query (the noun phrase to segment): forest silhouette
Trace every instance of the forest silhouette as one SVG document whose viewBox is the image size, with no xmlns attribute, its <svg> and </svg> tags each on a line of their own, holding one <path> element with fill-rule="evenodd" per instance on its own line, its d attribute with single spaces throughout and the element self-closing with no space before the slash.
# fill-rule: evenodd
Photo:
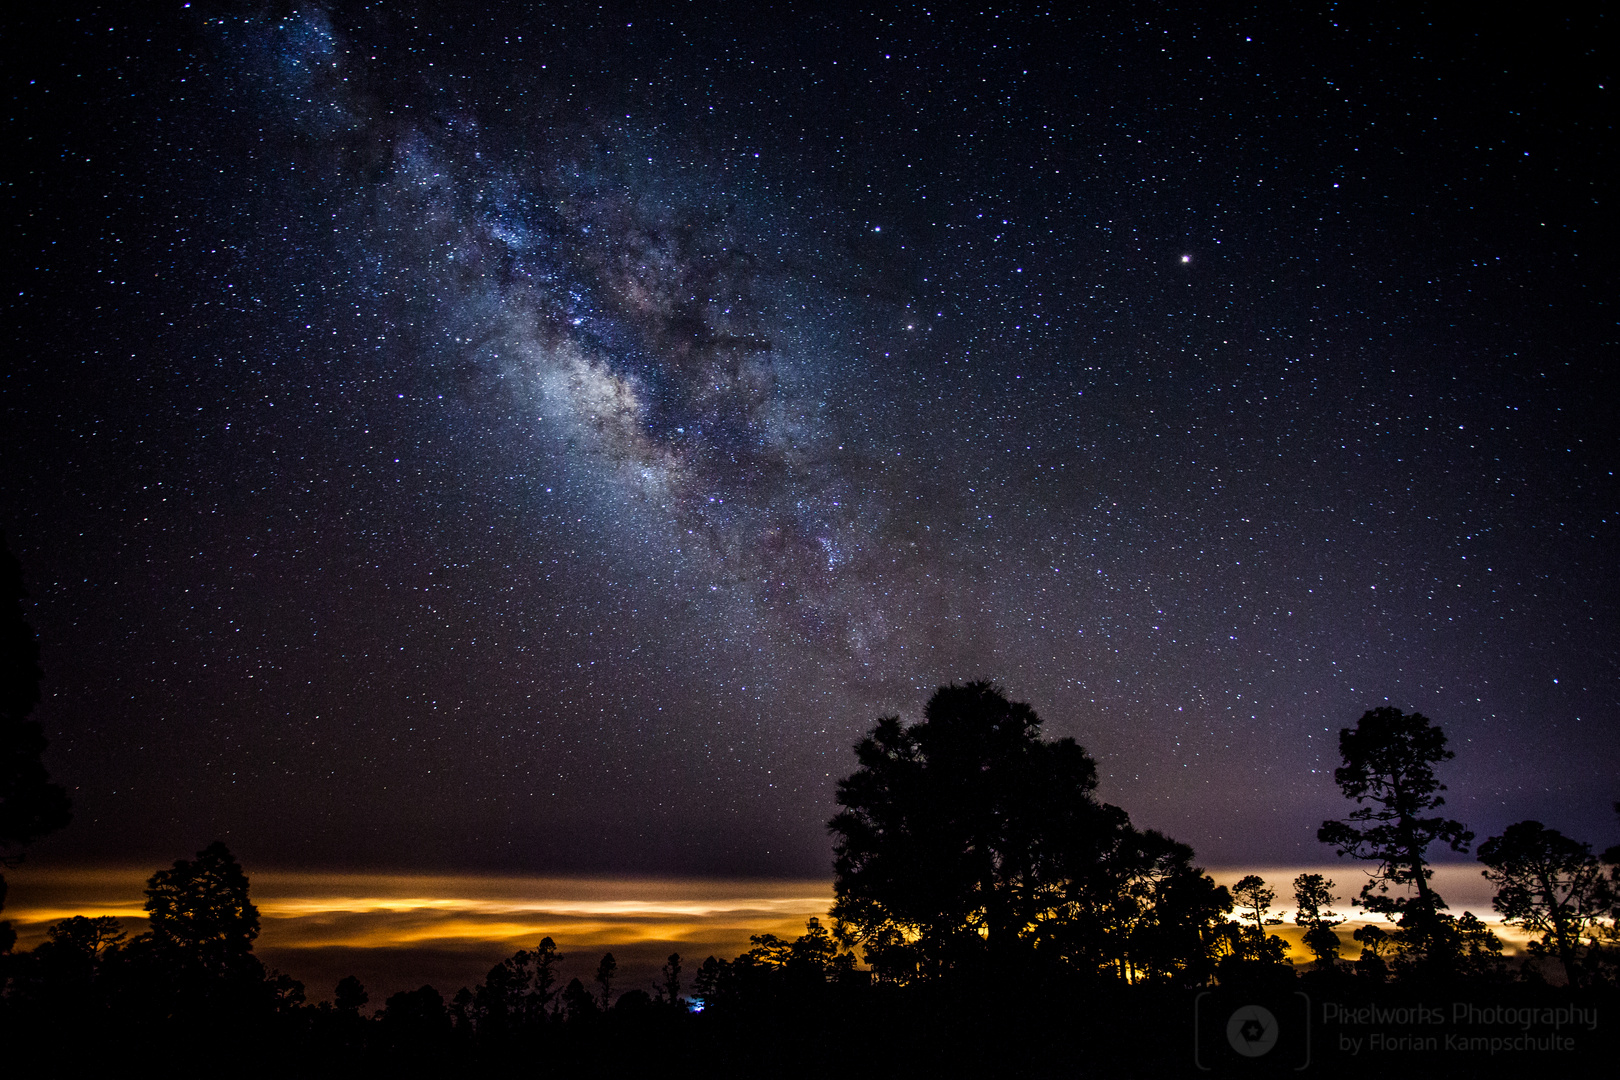
<svg viewBox="0 0 1620 1080">
<path fill-rule="evenodd" d="M 1477 846 L 1497 914 L 1531 938 L 1516 956 L 1474 912 L 1453 915 L 1431 882 L 1435 850 L 1471 851 L 1473 834 L 1446 816 L 1437 769 L 1453 756 L 1442 729 L 1420 714 L 1378 707 L 1341 732 L 1336 780 L 1350 809 L 1320 826 L 1320 841 L 1370 870 L 1366 886 L 1349 903 L 1383 919 L 1345 935 L 1336 882 L 1319 873 L 1286 882 L 1306 957 L 1275 933 L 1279 884 L 1250 874 L 1226 889 L 1197 865 L 1190 846 L 1133 824 L 1125 810 L 1097 799 L 1097 764 L 1074 739 L 1043 740 L 1039 716 L 989 682 L 940 687 L 915 725 L 885 716 L 855 747 L 855 768 L 836 789 L 833 909 L 792 940 L 761 933 L 740 956 L 693 961 L 672 953 L 652 985 L 622 987 L 613 954 L 601 956 L 587 985 L 550 936 L 492 966 L 480 983 L 445 994 L 429 984 L 375 1002 L 352 975 L 315 1003 L 297 979 L 266 968 L 253 952 L 260 925 L 247 874 L 222 842 L 150 875 L 145 893 L 148 930 L 132 938 L 115 917 L 60 920 L 33 950 L 18 950 L 9 925 L 0 923 L 0 1030 L 8 1061 L 21 1069 L 266 1075 L 457 1074 L 490 1068 L 683 1075 L 1179 1075 L 1184 1073 L 1362 1075 L 1364 1048 L 1414 1075 L 1482 1075 L 1544 1062 L 1563 1068 L 1613 1066 L 1620 968 L 1620 844 L 1603 852 L 1534 821 L 1519 822 Z M 27 844 L 68 823 L 67 798 L 39 764 L 45 738 L 29 715 L 40 694 L 37 646 L 20 613 L 17 564 L 5 553 L 4 687 L 0 697 L 0 851 L 12 867 Z"/>
</svg>

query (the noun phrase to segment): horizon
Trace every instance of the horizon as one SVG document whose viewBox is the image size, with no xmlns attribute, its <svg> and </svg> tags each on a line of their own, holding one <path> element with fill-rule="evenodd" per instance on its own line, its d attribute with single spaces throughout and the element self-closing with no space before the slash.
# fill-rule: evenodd
<svg viewBox="0 0 1620 1080">
<path fill-rule="evenodd" d="M 290 871 L 244 866 L 263 925 L 254 950 L 271 966 L 305 982 L 309 1001 L 328 999 L 338 978 L 359 973 L 377 1007 L 392 993 L 431 983 L 448 998 L 459 986 L 475 986 L 493 964 L 549 935 L 565 955 L 563 974 L 587 978 L 603 952 L 614 953 L 626 989 L 651 983 L 669 952 L 680 952 L 688 974 L 708 955 L 730 960 L 748 950 L 752 935 L 799 936 L 811 916 L 830 926 L 833 876 L 823 879 L 634 877 Z M 24 865 L 7 875 L 11 890 L 6 909 L 24 949 L 42 942 L 49 924 L 75 916 L 116 916 L 131 938 L 145 929 L 143 888 L 155 868 Z M 1279 896 L 1271 912 L 1285 922 L 1268 930 L 1290 942 L 1289 963 L 1309 965 L 1309 956 L 1292 921 L 1292 879 L 1300 873 L 1322 873 L 1335 882 L 1346 954 L 1356 952 L 1349 935 L 1362 924 L 1391 925 L 1387 919 L 1349 905 L 1358 883 L 1342 881 L 1355 866 L 1322 864 L 1292 866 L 1205 867 L 1216 883 L 1228 887 L 1245 874 L 1260 874 Z M 1508 955 L 1522 956 L 1529 935 L 1505 924 L 1491 905 L 1492 888 L 1472 862 L 1435 863 L 1434 883 L 1455 915 L 1470 910 L 1498 934 Z"/>
</svg>

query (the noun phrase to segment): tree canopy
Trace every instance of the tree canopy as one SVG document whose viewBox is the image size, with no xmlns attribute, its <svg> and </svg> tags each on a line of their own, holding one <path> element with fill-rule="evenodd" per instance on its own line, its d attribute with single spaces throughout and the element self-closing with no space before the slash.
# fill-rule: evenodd
<svg viewBox="0 0 1620 1080">
<path fill-rule="evenodd" d="M 1335 883 L 1321 874 L 1305 873 L 1294 878 L 1295 915 L 1294 922 L 1303 929 L 1303 940 L 1320 967 L 1331 967 L 1338 957 L 1340 942 L 1334 927 L 1345 921 L 1331 910 L 1335 897 L 1334 893 Z"/>
<path fill-rule="evenodd" d="M 1359 805 L 1346 819 L 1324 821 L 1317 835 L 1322 842 L 1332 845 L 1340 854 L 1380 864 L 1355 902 L 1375 912 L 1399 918 L 1403 926 L 1421 935 L 1432 933 L 1446 904 L 1430 885 L 1432 873 L 1426 852 L 1433 843 L 1444 842 L 1457 852 L 1466 852 L 1473 836 L 1462 823 L 1430 813 L 1445 804 L 1433 766 L 1454 757 L 1443 731 L 1420 713 L 1405 714 L 1397 708 L 1383 707 L 1365 712 L 1354 728 L 1340 729 L 1340 750 L 1343 763 L 1333 775 L 1343 794 Z M 1415 889 L 1415 895 L 1404 895 L 1405 888 Z"/>
<path fill-rule="evenodd" d="M 252 1000 L 290 1005 L 302 1000 L 302 986 L 282 975 L 270 975 L 252 950 L 260 928 L 258 908 L 249 900 L 249 883 L 245 872 L 224 843 L 216 840 L 190 860 L 182 859 L 150 876 L 145 893 L 150 930 L 132 942 L 128 959 L 155 986 L 163 986 L 176 1008 L 204 1013 L 237 1008 L 233 1001 Z"/>
<path fill-rule="evenodd" d="M 1119 960 L 1129 940 L 1173 967 L 1178 940 L 1231 908 L 1223 889 L 1197 887 L 1190 850 L 1154 833 L 1136 833 L 1123 810 L 1096 800 L 1096 763 L 1073 739 L 1041 740 L 1041 720 L 1027 704 L 1011 702 L 993 683 L 942 686 L 927 703 L 922 723 L 904 727 L 898 717 L 883 718 L 855 748 L 860 768 L 839 783 L 837 800 L 844 809 L 828 823 L 835 836 L 835 926 L 841 941 L 863 945 L 867 960 L 879 974 L 902 982 L 995 964 L 1044 962 L 1092 971 Z M 1159 919 L 1169 904 L 1186 902 L 1173 927 Z"/>
<path fill-rule="evenodd" d="M 259 913 L 248 897 L 249 883 L 244 871 L 223 842 L 214 841 L 193 860 L 177 859 L 171 869 L 158 871 L 148 880 L 145 909 L 149 914 L 152 938 L 160 946 L 174 948 L 213 972 L 225 972 L 249 955 L 259 932 Z"/>
<path fill-rule="evenodd" d="M 1232 886 L 1231 893 L 1244 925 L 1238 937 L 1239 947 L 1236 954 L 1242 959 L 1263 964 L 1277 964 L 1285 962 L 1285 954 L 1289 946 L 1281 937 L 1267 933 L 1265 927 L 1282 923 L 1282 918 L 1273 916 L 1269 913 L 1277 894 L 1260 876 L 1251 874 L 1243 877 Z"/>
<path fill-rule="evenodd" d="M 1581 982 L 1582 973 L 1576 960 L 1583 933 L 1609 918 L 1615 899 L 1610 882 L 1589 843 L 1580 842 L 1530 819 L 1510 826 L 1500 835 L 1481 843 L 1477 858 L 1488 868 L 1483 875 L 1498 887 L 1492 905 L 1507 921 L 1540 935 L 1539 948 L 1555 952 L 1571 982 Z"/>
</svg>

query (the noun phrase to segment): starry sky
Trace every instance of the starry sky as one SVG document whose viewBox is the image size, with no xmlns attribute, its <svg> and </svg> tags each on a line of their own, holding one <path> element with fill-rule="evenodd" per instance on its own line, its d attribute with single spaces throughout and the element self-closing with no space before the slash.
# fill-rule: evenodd
<svg viewBox="0 0 1620 1080">
<path fill-rule="evenodd" d="M 222 837 L 247 865 L 548 873 L 830 876 L 829 817 L 856 738 L 885 713 L 915 720 L 939 683 L 990 677 L 1099 759 L 1102 796 L 1185 841 L 1210 865 L 1322 863 L 1316 825 L 1345 808 L 1332 783 L 1338 730 L 1378 704 L 1420 709 L 1451 736 L 1448 809 L 1485 837 L 1530 816 L 1602 846 L 1620 829 L 1620 615 L 1615 566 L 1614 49 L 1606 19 L 1260 9 L 1232 16 L 1159 6 L 907 8 L 834 15 L 823 5 L 165 5 L 147 17 L 69 2 L 6 15 L 6 362 L 0 368 L 0 526 L 25 570 L 27 616 L 43 642 L 48 765 L 75 800 L 75 824 L 35 848 L 43 860 L 170 860 Z"/>
</svg>

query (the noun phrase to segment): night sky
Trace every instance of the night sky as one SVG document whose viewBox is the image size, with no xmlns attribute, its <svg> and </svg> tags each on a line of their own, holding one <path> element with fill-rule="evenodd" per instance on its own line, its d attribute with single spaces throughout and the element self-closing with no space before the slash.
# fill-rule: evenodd
<svg viewBox="0 0 1620 1080">
<path fill-rule="evenodd" d="M 855 767 L 850 745 L 882 714 L 914 720 L 939 683 L 991 677 L 1099 759 L 1102 797 L 1195 846 L 1205 864 L 1329 862 L 1315 827 L 1346 808 L 1332 782 L 1338 731 L 1378 704 L 1420 709 L 1451 736 L 1448 810 L 1484 837 L 1531 816 L 1602 847 L 1620 837 L 1620 592 L 1617 575 L 1614 48 L 1607 20 L 1263 10 L 1235 18 L 1157 6 L 828 14 L 826 6 L 596 5 L 266 7 L 171 3 L 152 17 L 52 3 L 5 16 L 5 361 L 0 366 L 0 527 L 22 565 L 46 669 L 47 764 L 75 800 L 75 824 L 34 848 L 36 860 L 165 862 L 223 838 L 247 865 L 579 873 L 829 876 L 834 782 Z"/>
</svg>

